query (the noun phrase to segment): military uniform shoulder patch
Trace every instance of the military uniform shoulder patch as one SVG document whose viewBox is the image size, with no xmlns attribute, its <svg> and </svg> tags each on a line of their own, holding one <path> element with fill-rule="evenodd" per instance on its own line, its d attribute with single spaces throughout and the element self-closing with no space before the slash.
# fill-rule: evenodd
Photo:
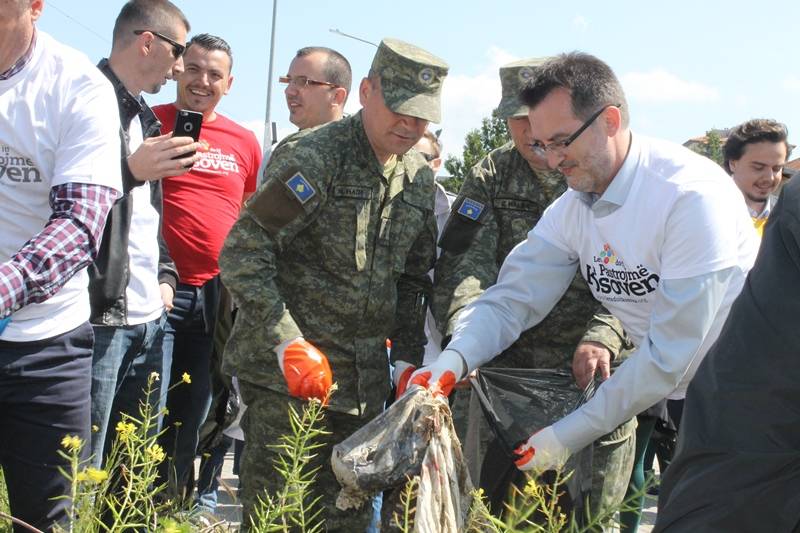
<svg viewBox="0 0 800 533">
<path fill-rule="evenodd" d="M 460 206 L 457 213 L 473 221 L 478 221 L 485 207 L 484 204 L 475 200 L 465 197 Z"/>
<path fill-rule="evenodd" d="M 312 185 L 309 182 L 300 172 L 296 172 L 292 177 L 285 181 L 285 184 L 289 190 L 297 199 L 302 204 L 308 202 L 311 198 L 315 196 L 316 192 Z"/>
</svg>

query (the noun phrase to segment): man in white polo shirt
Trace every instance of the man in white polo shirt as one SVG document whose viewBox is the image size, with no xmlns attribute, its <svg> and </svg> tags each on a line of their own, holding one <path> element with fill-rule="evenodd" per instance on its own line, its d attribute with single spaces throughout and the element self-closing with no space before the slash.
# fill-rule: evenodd
<svg viewBox="0 0 800 533">
<path fill-rule="evenodd" d="M 500 271 L 498 282 L 463 312 L 450 343 L 434 363 L 415 372 L 410 382 L 448 392 L 454 383 L 505 349 L 524 331 L 545 318 L 579 269 L 595 297 L 619 320 L 638 348 L 580 409 L 536 433 L 517 450 L 519 468 L 541 471 L 561 466 L 567 457 L 664 397 L 680 399 L 702 357 L 716 338 L 757 251 L 757 239 L 740 192 L 718 165 L 681 147 L 630 133 L 627 99 L 611 67 L 589 54 L 571 53 L 551 58 L 538 68 L 520 98 L 528 106 L 534 148 L 565 176 L 570 189 L 550 206 L 526 239 L 509 254 Z M 597 352 L 591 352 L 588 359 L 572 366 L 589 369 L 590 376 L 598 365 Z"/>
<path fill-rule="evenodd" d="M 90 423 L 89 397 L 93 341 L 85 267 L 95 259 L 109 209 L 120 194 L 119 122 L 114 93 L 107 80 L 84 55 L 60 43 L 34 27 L 44 5 L 43 0 L 0 0 L 0 206 L 0 387 L 0 465 L 5 476 L 12 515 L 43 531 L 66 517 L 70 482 L 59 470 L 69 465 L 58 451 L 77 448 L 89 439 Z M 88 457 L 88 446 L 82 446 L 82 458 Z M 15 525 L 18 531 L 29 530 Z"/>
</svg>

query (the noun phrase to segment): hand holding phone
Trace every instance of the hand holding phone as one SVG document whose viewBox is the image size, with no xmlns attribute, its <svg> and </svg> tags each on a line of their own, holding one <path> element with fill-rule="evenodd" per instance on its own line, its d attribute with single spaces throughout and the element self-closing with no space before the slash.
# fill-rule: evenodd
<svg viewBox="0 0 800 533">
<path fill-rule="evenodd" d="M 173 132 L 173 137 L 191 137 L 196 143 L 199 139 L 203 117 L 202 113 L 182 109 L 177 112 Z M 193 156 L 196 151 L 190 151 L 172 159 L 180 159 Z"/>
</svg>

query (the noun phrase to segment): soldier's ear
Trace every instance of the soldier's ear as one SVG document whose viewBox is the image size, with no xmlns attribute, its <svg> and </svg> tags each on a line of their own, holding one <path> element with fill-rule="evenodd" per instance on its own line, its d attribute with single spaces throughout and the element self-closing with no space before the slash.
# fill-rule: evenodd
<svg viewBox="0 0 800 533">
<path fill-rule="evenodd" d="M 362 79 L 359 88 L 359 100 L 362 107 L 365 105 L 369 97 L 372 92 L 372 82 L 366 77 Z"/>
</svg>

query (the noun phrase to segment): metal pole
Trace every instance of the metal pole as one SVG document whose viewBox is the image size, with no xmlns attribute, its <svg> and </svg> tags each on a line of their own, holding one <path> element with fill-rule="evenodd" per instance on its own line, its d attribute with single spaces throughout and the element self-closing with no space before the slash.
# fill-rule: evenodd
<svg viewBox="0 0 800 533">
<path fill-rule="evenodd" d="M 271 34 L 268 73 L 265 122 L 264 127 L 264 151 L 277 140 L 272 137 L 271 118 L 271 101 L 273 82 L 273 74 L 276 25 L 277 0 L 273 0 L 272 25 Z"/>
</svg>

